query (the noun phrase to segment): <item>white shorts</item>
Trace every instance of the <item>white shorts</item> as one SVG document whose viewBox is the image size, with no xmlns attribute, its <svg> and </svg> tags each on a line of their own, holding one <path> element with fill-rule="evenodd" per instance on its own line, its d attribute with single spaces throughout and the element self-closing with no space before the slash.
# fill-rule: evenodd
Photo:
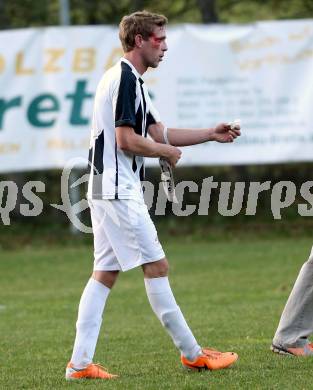
<svg viewBox="0 0 313 390">
<path fill-rule="evenodd" d="M 123 199 L 121 200 L 89 200 L 94 238 L 94 270 L 103 271 L 108 271 L 119 270 L 126 271 L 146 263 L 157 261 L 165 257 L 164 252 L 158 238 L 156 229 L 150 217 L 147 207 L 143 200 Z"/>
</svg>

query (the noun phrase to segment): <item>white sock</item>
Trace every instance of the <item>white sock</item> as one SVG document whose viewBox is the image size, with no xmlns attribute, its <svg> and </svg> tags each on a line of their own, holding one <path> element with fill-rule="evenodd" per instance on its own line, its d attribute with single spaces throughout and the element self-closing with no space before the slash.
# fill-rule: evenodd
<svg viewBox="0 0 313 390">
<path fill-rule="evenodd" d="M 160 278 L 144 279 L 147 294 L 151 307 L 171 337 L 175 345 L 188 360 L 193 361 L 201 354 L 201 349 L 187 324 L 181 311 L 175 300 L 167 277 L 158 277 Z"/>
<path fill-rule="evenodd" d="M 78 317 L 76 324 L 76 335 L 71 362 L 75 368 L 83 368 L 92 362 L 101 325 L 102 321 L 102 316 L 105 304 L 110 291 L 110 289 L 101 283 L 92 278 L 90 278 L 82 294 L 79 306 Z"/>
</svg>

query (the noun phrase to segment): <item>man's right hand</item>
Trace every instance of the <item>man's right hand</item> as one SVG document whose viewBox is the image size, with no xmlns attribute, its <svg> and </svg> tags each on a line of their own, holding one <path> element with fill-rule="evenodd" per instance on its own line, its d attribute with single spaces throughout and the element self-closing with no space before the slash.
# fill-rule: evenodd
<svg viewBox="0 0 313 390">
<path fill-rule="evenodd" d="M 181 157 L 182 152 L 181 151 L 180 149 L 174 146 L 168 144 L 167 149 L 165 156 L 164 156 L 166 160 L 170 163 L 170 165 L 174 168 Z"/>
<path fill-rule="evenodd" d="M 174 146 L 162 143 L 159 143 L 136 134 L 133 128 L 126 126 L 116 127 L 116 136 L 117 144 L 118 148 L 125 152 L 140 156 L 151 157 L 161 157 L 167 160 L 172 167 L 175 167 L 182 154 L 181 150 Z"/>
</svg>

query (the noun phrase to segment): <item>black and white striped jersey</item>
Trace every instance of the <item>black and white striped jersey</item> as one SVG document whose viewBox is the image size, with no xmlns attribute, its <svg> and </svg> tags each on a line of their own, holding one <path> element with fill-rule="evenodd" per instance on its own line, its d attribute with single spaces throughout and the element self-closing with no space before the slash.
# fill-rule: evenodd
<svg viewBox="0 0 313 390">
<path fill-rule="evenodd" d="M 146 138 L 149 125 L 160 121 L 159 115 L 153 106 L 144 83 L 134 66 L 127 59 L 123 58 L 104 74 L 97 88 L 94 104 L 91 138 L 89 156 L 90 173 L 87 197 L 93 199 L 128 199 L 142 197 L 141 181 L 144 177 L 144 158 L 127 153 L 119 149 L 117 145 L 115 131 L 115 127 L 128 126 L 133 127 L 136 133 Z"/>
</svg>

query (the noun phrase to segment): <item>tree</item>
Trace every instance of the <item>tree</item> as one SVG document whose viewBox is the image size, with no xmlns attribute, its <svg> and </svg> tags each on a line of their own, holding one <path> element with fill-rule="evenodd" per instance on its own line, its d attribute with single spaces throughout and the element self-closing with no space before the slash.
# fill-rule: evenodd
<svg viewBox="0 0 313 390">
<path fill-rule="evenodd" d="M 216 23 L 219 21 L 217 12 L 216 7 L 216 0 L 197 0 L 198 6 L 202 16 L 202 19 L 203 23 Z"/>
</svg>

